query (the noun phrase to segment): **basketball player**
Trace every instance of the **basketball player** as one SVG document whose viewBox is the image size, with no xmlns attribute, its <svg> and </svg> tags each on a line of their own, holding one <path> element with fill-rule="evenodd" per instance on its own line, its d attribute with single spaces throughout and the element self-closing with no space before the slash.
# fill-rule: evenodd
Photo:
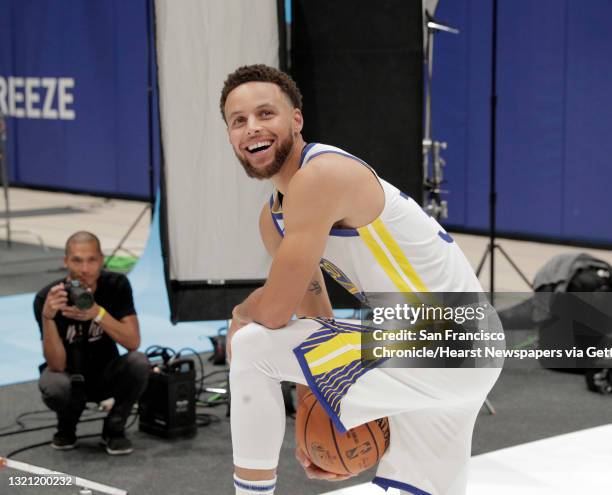
<svg viewBox="0 0 612 495">
<path fill-rule="evenodd" d="M 289 76 L 271 67 L 257 65 L 241 67 L 227 77 L 222 92 L 220 104 L 232 148 L 249 177 L 270 180 L 275 190 L 260 215 L 261 238 L 274 259 L 266 283 L 234 309 L 228 339 L 231 358 L 231 424 L 235 471 L 235 494 L 274 494 L 277 464 L 285 427 L 285 414 L 280 381 L 297 382 L 299 401 L 309 386 L 327 410 L 336 427 L 342 431 L 381 417 L 390 417 L 391 445 L 379 464 L 375 483 L 385 488 L 393 487 L 414 495 L 464 495 L 473 426 L 480 407 L 499 374 L 499 369 L 363 369 L 350 351 L 359 341 L 359 327 L 334 321 L 322 274 L 322 268 L 359 299 L 367 292 L 482 292 L 480 285 L 463 253 L 439 224 L 423 212 L 417 203 L 380 178 L 366 163 L 344 151 L 324 144 L 306 143 L 301 134 L 303 124 L 301 94 Z M 335 480 L 347 478 L 317 469 L 302 450 L 295 454 L 310 478 Z M 311 317 L 292 320 L 293 315 Z"/>
</svg>

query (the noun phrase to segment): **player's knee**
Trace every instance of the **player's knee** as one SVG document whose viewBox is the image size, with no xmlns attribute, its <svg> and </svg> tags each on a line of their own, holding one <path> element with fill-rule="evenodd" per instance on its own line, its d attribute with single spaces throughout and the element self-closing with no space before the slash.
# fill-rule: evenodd
<svg viewBox="0 0 612 495">
<path fill-rule="evenodd" d="M 250 323 L 235 333 L 232 338 L 231 345 L 231 354 L 232 352 L 231 365 L 232 371 L 237 371 L 244 368 L 253 367 L 255 362 L 265 354 L 266 350 L 265 342 L 267 341 L 266 330 L 264 327 L 256 323 Z"/>
</svg>

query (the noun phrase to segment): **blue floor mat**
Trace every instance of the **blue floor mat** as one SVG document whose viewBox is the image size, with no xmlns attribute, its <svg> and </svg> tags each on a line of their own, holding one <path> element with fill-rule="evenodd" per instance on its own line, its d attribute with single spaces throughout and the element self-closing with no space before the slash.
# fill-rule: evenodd
<svg viewBox="0 0 612 495">
<path fill-rule="evenodd" d="M 208 336 L 217 335 L 219 328 L 226 325 L 225 321 L 190 322 L 172 325 L 169 318 L 170 314 L 164 279 L 159 232 L 158 214 L 156 210 L 145 250 L 129 276 L 133 290 L 135 304 L 139 318 L 142 341 L 140 349 L 144 350 L 151 345 L 161 345 L 177 350 L 184 347 L 189 347 L 199 352 L 205 352 L 213 349 Z M 0 386 L 37 379 L 39 375 L 38 366 L 44 361 L 39 330 L 34 318 L 32 306 L 35 293 L 0 297 Z"/>
<path fill-rule="evenodd" d="M 151 345 L 160 345 L 178 350 L 184 347 L 189 347 L 199 352 L 211 351 L 213 347 L 208 337 L 217 335 L 220 328 L 226 325 L 226 320 L 216 321 L 186 322 L 172 325 L 170 321 L 170 313 L 164 278 L 159 230 L 158 201 L 147 244 L 141 257 L 129 276 L 133 288 L 134 300 L 139 319 L 142 340 L 140 350 L 144 350 Z M 39 375 L 38 366 L 43 362 L 42 347 L 38 327 L 34 319 L 32 307 L 35 293 L 0 297 L 0 386 L 37 379 Z M 347 318 L 353 314 L 352 310 L 337 310 L 336 317 Z"/>
</svg>

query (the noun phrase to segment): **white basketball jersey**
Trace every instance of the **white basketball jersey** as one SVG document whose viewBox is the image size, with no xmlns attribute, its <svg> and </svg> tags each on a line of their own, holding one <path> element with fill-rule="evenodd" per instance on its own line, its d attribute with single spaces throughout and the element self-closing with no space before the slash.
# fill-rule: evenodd
<svg viewBox="0 0 612 495">
<path fill-rule="evenodd" d="M 370 292 L 482 292 L 481 286 L 465 256 L 453 239 L 434 218 L 428 216 L 414 200 L 386 181 L 379 178 L 385 194 L 385 206 L 379 217 L 368 225 L 355 229 L 332 228 L 320 265 L 332 278 L 360 300 L 364 301 L 364 294 Z M 300 167 L 306 166 L 311 159 L 325 153 L 334 153 L 348 157 L 368 166 L 365 162 L 336 147 L 315 143 L 306 145 L 302 153 Z M 273 193 L 270 203 L 273 220 L 282 236 L 284 228 L 281 209 L 277 209 L 279 202 Z"/>
</svg>

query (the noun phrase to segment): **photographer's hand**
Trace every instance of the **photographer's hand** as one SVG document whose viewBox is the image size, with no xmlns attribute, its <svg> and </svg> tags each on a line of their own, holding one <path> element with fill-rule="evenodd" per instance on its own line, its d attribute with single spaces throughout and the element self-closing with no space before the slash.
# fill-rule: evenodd
<svg viewBox="0 0 612 495">
<path fill-rule="evenodd" d="M 140 337 L 138 320 L 135 314 L 125 316 L 119 320 L 115 319 L 112 315 L 96 303 L 92 307 L 86 310 L 81 310 L 74 306 L 67 306 L 62 310 L 62 314 L 66 317 L 74 320 L 83 321 L 87 321 L 94 320 L 110 338 L 130 351 L 136 351 L 140 344 Z"/>
<path fill-rule="evenodd" d="M 84 321 L 92 320 L 98 316 L 100 310 L 100 306 L 98 304 L 94 303 L 92 307 L 86 310 L 79 309 L 75 306 L 65 306 L 62 310 L 62 315 L 73 320 Z"/>
<path fill-rule="evenodd" d="M 48 293 L 42 310 L 42 317 L 50 320 L 56 317 L 57 312 L 62 310 L 67 307 L 68 295 L 64 288 L 64 283 L 59 283 L 51 288 Z"/>
</svg>

